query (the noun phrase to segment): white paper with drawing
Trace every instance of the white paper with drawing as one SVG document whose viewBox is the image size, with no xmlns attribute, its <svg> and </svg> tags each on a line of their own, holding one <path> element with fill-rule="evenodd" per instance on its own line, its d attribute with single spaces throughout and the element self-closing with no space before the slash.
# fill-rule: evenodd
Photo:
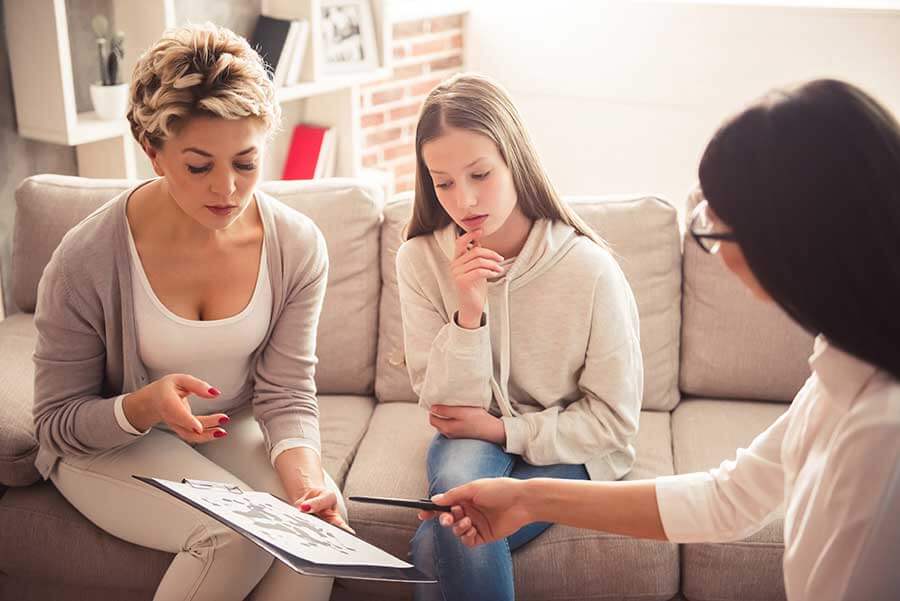
<svg viewBox="0 0 900 601">
<path fill-rule="evenodd" d="M 154 479 L 212 512 L 259 537 L 269 543 L 302 559 L 319 564 L 375 566 L 381 567 L 410 568 L 411 564 L 404 562 L 348 533 L 298 509 L 267 493 L 248 491 L 233 492 L 220 489 L 199 489 L 189 484 Z"/>
</svg>

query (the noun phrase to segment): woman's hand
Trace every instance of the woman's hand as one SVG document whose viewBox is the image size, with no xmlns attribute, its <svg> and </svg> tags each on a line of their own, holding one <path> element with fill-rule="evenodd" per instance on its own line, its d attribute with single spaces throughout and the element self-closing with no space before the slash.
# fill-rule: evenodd
<svg viewBox="0 0 900 601">
<path fill-rule="evenodd" d="M 123 401 L 123 409 L 128 422 L 138 430 L 143 431 L 161 422 L 165 423 L 182 439 L 192 444 L 203 443 L 225 436 L 227 432 L 221 427 L 229 421 L 228 416 L 222 413 L 200 416 L 193 416 L 187 397 L 193 394 L 204 399 L 213 399 L 219 396 L 220 392 L 203 381 L 186 374 L 170 374 L 159 379 L 126 396 Z"/>
<path fill-rule="evenodd" d="M 482 315 L 487 296 L 487 278 L 501 275 L 505 269 L 498 264 L 504 259 L 501 255 L 489 249 L 481 247 L 478 241 L 484 233 L 481 229 L 463 234 L 456 239 L 456 249 L 455 258 L 451 265 L 451 272 L 455 283 L 458 300 L 458 322 L 461 327 L 469 329 L 476 329 L 480 327 Z"/>
<path fill-rule="evenodd" d="M 351 533 L 356 533 L 344 520 L 339 510 L 337 494 L 326 487 L 319 457 L 311 448 L 297 447 L 282 451 L 275 459 L 275 467 L 290 502 L 304 513 L 312 513 L 326 521 Z"/>
<path fill-rule="evenodd" d="M 306 489 L 303 495 L 293 501 L 293 504 L 305 513 L 312 513 L 326 521 L 355 535 L 355 532 L 343 519 L 338 508 L 337 497 L 336 493 L 326 488 L 312 487 Z"/>
<path fill-rule="evenodd" d="M 490 478 L 477 480 L 432 497 L 434 503 L 453 507 L 450 513 L 441 512 L 437 517 L 441 526 L 452 528 L 453 532 L 468 548 L 497 541 L 506 538 L 527 524 L 537 521 L 526 507 L 525 481 L 508 478 Z M 418 514 L 420 521 L 436 517 L 436 512 L 423 511 Z"/>
<path fill-rule="evenodd" d="M 482 440 L 504 446 L 506 441 L 506 433 L 502 420 L 492 415 L 480 407 L 461 406 L 433 405 L 430 410 L 429 417 L 430 424 L 446 437 L 452 439 L 465 438 Z"/>
</svg>

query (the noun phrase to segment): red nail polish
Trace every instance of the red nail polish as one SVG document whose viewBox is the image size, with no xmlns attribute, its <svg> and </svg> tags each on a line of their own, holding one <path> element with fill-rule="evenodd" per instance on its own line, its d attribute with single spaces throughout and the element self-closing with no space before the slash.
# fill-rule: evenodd
<svg viewBox="0 0 900 601">
<path fill-rule="evenodd" d="M 210 387 L 207 392 L 212 395 L 217 396 L 221 394 L 219 390 L 214 387 Z"/>
<path fill-rule="evenodd" d="M 227 416 L 224 416 L 219 419 L 219 424 L 222 425 L 227 424 L 230 420 L 231 419 Z"/>
<path fill-rule="evenodd" d="M 301 510 L 305 512 L 307 512 L 311 510 L 311 505 L 307 503 L 303 503 L 305 504 L 301 504 Z"/>
<path fill-rule="evenodd" d="M 218 430 L 213 433 L 214 438 L 219 438 L 223 437 L 227 435 L 227 432 L 219 430 Z"/>
</svg>

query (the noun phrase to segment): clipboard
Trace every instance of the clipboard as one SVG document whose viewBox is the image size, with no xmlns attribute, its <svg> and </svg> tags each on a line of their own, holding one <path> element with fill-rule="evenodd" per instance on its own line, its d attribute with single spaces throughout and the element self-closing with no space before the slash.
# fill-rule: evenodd
<svg viewBox="0 0 900 601">
<path fill-rule="evenodd" d="M 212 510 L 167 484 L 185 484 L 198 491 L 209 490 L 236 495 L 245 495 L 244 491 L 238 486 L 225 483 L 185 479 L 180 483 L 173 483 L 162 479 L 133 475 L 133 478 L 164 492 L 202 512 L 237 532 L 260 547 L 297 572 L 305 575 L 367 580 L 417 583 L 433 583 L 438 582 L 414 567 L 397 567 L 359 564 L 345 565 L 330 563 L 318 563 L 302 558 L 262 536 L 242 526 Z M 317 524 L 324 530 L 333 529 L 366 545 L 371 545 L 333 525 L 317 518 Z M 263 494 L 274 501 L 284 503 L 283 499 L 263 493 L 253 493 L 257 495 Z"/>
</svg>

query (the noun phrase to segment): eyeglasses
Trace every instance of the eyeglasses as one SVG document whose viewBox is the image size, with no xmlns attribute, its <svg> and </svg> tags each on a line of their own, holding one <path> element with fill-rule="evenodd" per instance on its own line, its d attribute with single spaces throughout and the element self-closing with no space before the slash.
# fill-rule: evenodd
<svg viewBox="0 0 900 601">
<path fill-rule="evenodd" d="M 721 247 L 721 242 L 731 242 L 735 241 L 735 235 L 731 232 L 715 232 L 716 225 L 710 216 L 708 201 L 704 200 L 692 211 L 689 228 L 689 231 L 693 238 L 704 251 L 714 255 L 718 253 Z"/>
</svg>

